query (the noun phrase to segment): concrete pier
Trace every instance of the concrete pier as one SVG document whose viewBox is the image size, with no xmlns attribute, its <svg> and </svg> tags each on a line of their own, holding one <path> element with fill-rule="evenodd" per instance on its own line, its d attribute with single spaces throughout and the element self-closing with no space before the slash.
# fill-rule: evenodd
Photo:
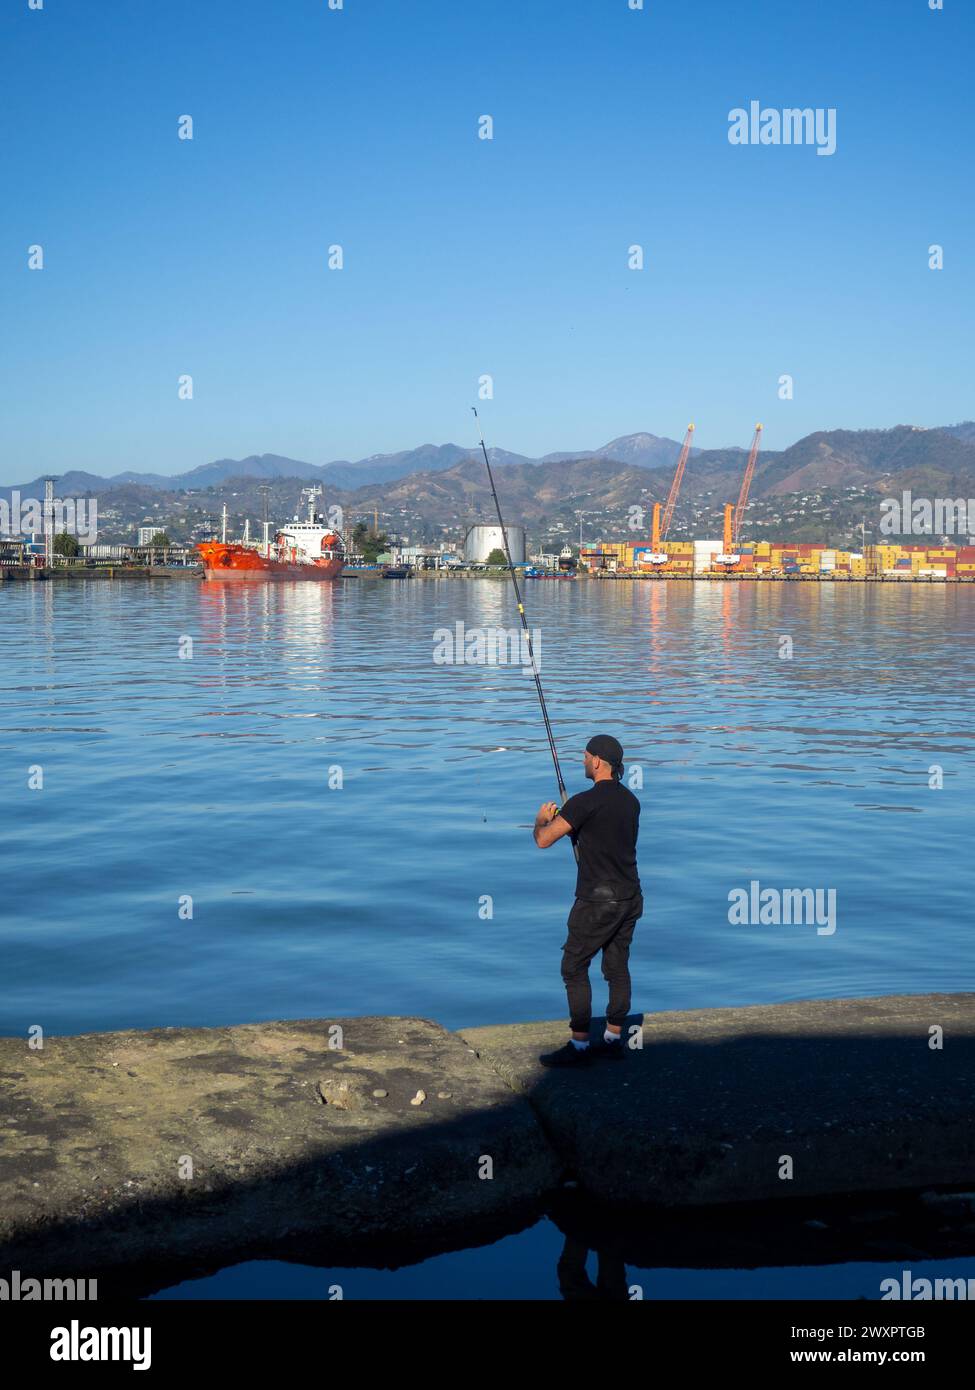
<svg viewBox="0 0 975 1390">
<path fill-rule="evenodd" d="M 47 1038 L 39 1051 L 20 1038 L 0 1038 L 0 1274 L 5 1269 L 100 1272 L 152 1265 L 162 1282 L 258 1255 L 320 1262 L 383 1263 L 492 1240 L 529 1222 L 566 1178 L 609 1207 L 677 1212 L 717 1204 L 975 1187 L 975 994 L 954 994 L 843 1000 L 649 1015 L 634 1022 L 634 1047 L 622 1063 L 599 1062 L 578 1073 L 545 1071 L 536 1059 L 567 1036 L 564 1021 L 448 1031 L 425 1019 L 375 1017 L 265 1023 L 218 1029 L 165 1029 Z"/>
<path fill-rule="evenodd" d="M 221 1029 L 167 1029 L 47 1038 L 41 1051 L 29 1051 L 26 1039 L 0 1038 L 0 1268 L 94 1268 L 140 1262 L 219 1265 L 265 1249 L 324 1243 L 348 1257 L 381 1242 L 385 1248 L 436 1247 L 441 1240 L 475 1243 L 478 1227 L 522 1222 L 534 1213 L 537 1197 L 557 1180 L 557 1164 L 528 1105 L 457 1036 L 422 1018 L 367 1017 L 258 1024 Z M 335 1025 L 341 1028 L 341 1051 L 329 1047 Z"/>
<path fill-rule="evenodd" d="M 975 993 L 834 1000 L 645 1015 L 641 1031 L 642 1049 L 630 1051 L 625 1061 L 565 1077 L 548 1074 L 537 1062 L 538 1051 L 556 1035 L 551 1023 L 465 1029 L 461 1034 L 515 1091 L 526 1096 L 563 1164 L 593 1196 L 605 1202 L 677 1206 L 889 1191 L 975 1182 Z"/>
</svg>

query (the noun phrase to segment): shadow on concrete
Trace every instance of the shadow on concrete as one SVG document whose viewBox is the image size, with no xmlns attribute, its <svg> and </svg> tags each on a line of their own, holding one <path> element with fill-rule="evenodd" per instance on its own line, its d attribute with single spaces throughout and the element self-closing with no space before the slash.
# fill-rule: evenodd
<svg viewBox="0 0 975 1390">
<path fill-rule="evenodd" d="M 626 1265 L 711 1268 L 833 1263 L 859 1259 L 928 1258 L 975 1253 L 975 1207 L 966 1196 L 919 1200 L 919 1190 L 975 1187 L 975 1035 L 957 1029 L 939 1054 L 928 1049 L 924 1027 L 943 1020 L 948 1001 L 963 1001 L 970 1022 L 972 996 L 905 997 L 647 1017 L 643 1047 L 621 1063 L 596 1062 L 581 1072 L 544 1072 L 536 1057 L 563 1041 L 564 1028 L 550 1022 L 458 1033 L 507 1082 L 509 1099 L 445 1120 L 430 1114 L 404 1130 L 352 1142 L 305 1160 L 274 1163 L 258 1177 L 235 1179 L 161 1198 L 125 1196 L 0 1245 L 0 1275 L 98 1278 L 100 1297 L 138 1297 L 246 1260 L 280 1260 L 318 1267 L 398 1268 L 450 1251 L 490 1244 L 549 1216 L 566 1237 L 558 1277 L 566 1299 L 626 1298 Z M 587 1252 L 597 1252 L 600 1274 L 594 1285 L 584 1271 Z M 758 1015 L 777 1011 L 776 1027 L 760 1031 Z M 494 1177 L 477 1176 L 482 1156 L 493 1159 Z M 794 1162 L 788 1186 L 781 1176 L 783 1154 Z M 24 1176 L 23 1157 L 0 1154 Z M 347 1118 L 333 1108 L 327 1123 L 342 1126 Z M 681 1037 L 665 1020 L 680 1020 Z"/>
<path fill-rule="evenodd" d="M 597 1063 L 578 1074 L 548 1074 L 536 1063 L 541 1044 L 549 1040 L 552 1024 L 526 1024 L 461 1030 L 460 1035 L 518 1092 L 526 1096 L 564 1166 L 593 1197 L 607 1204 L 675 1207 L 975 1184 L 975 994 L 880 997 L 656 1014 L 642 1017 L 642 1048 L 630 1049 L 623 1063 Z"/>
</svg>

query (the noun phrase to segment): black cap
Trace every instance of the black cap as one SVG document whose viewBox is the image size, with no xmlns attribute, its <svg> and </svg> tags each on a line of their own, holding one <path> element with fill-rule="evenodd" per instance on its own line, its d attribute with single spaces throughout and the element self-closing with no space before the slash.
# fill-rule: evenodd
<svg viewBox="0 0 975 1390">
<path fill-rule="evenodd" d="M 622 767 L 623 759 L 623 750 L 620 744 L 614 737 L 604 734 L 600 734 L 592 737 L 586 746 L 586 751 L 611 765 L 615 772 Z"/>
</svg>

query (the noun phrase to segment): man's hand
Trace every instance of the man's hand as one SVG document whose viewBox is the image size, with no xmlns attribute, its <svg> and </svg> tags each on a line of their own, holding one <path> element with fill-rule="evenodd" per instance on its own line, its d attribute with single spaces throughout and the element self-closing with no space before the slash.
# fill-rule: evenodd
<svg viewBox="0 0 975 1390">
<path fill-rule="evenodd" d="M 535 821 L 533 836 L 536 844 L 542 848 L 546 848 L 565 835 L 571 832 L 572 828 L 568 821 L 560 815 L 558 805 L 552 801 L 541 805 Z"/>
</svg>

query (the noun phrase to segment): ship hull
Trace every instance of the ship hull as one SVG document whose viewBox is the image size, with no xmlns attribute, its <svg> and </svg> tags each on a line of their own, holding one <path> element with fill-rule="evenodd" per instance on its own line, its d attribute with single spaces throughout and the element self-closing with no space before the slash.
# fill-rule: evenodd
<svg viewBox="0 0 975 1390">
<path fill-rule="evenodd" d="M 205 579 L 220 582 L 265 582 L 271 580 L 284 580 L 321 582 L 338 578 L 344 567 L 344 561 L 340 557 L 306 562 L 290 562 L 263 556 L 258 551 L 234 543 L 206 542 L 196 546 L 203 565 Z"/>
</svg>

